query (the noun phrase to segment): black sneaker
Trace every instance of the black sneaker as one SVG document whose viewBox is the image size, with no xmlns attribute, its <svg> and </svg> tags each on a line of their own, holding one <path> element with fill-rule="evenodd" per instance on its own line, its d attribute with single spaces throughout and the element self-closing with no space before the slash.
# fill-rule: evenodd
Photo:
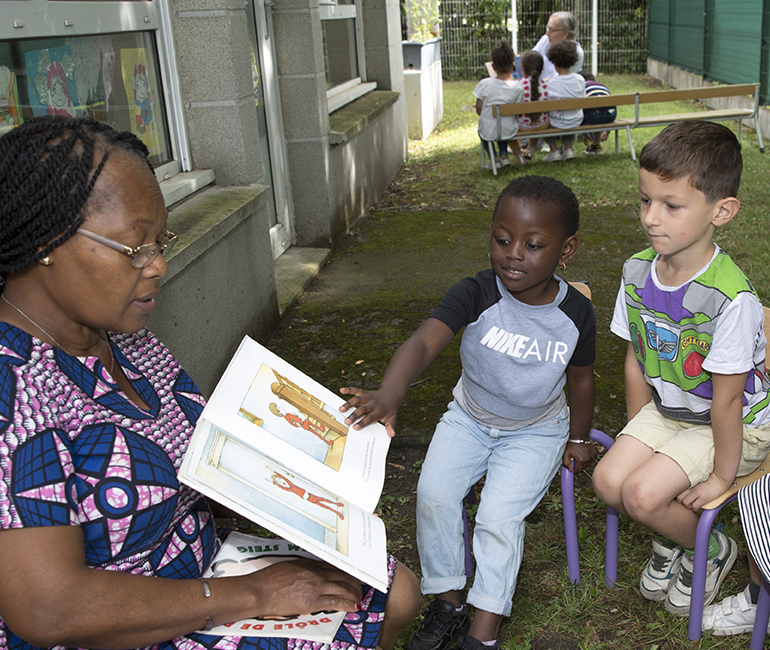
<svg viewBox="0 0 770 650">
<path fill-rule="evenodd" d="M 406 645 L 407 650 L 444 650 L 459 637 L 467 632 L 470 626 L 470 621 L 467 604 L 464 604 L 461 612 L 456 612 L 453 604 L 447 601 L 435 599 L 430 605 L 418 630 L 412 636 Z"/>
<path fill-rule="evenodd" d="M 499 638 L 495 640 L 494 645 L 488 646 L 475 638 L 467 634 L 465 634 L 460 638 L 455 646 L 450 650 L 500 650 L 501 647 L 501 643 Z"/>
</svg>

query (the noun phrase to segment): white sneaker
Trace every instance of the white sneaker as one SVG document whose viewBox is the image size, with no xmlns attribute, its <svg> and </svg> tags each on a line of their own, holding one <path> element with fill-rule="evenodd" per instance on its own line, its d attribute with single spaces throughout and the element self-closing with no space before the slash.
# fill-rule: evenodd
<svg viewBox="0 0 770 650">
<path fill-rule="evenodd" d="M 676 579 L 684 552 L 680 546 L 668 547 L 660 543 L 657 539 L 653 538 L 652 542 L 653 554 L 642 574 L 639 587 L 642 594 L 647 600 L 658 601 L 665 600 L 670 584 Z"/>
<path fill-rule="evenodd" d="M 704 607 L 713 601 L 724 578 L 734 563 L 737 556 L 737 544 L 720 531 L 715 530 L 711 533 L 716 537 L 720 545 L 720 551 L 716 558 L 708 558 L 705 590 Z M 669 588 L 664 606 L 669 613 L 682 616 L 689 616 L 692 585 L 693 558 L 686 552 L 682 559 L 679 572 L 676 579 Z"/>
<path fill-rule="evenodd" d="M 511 164 L 509 157 L 506 155 L 500 157 L 500 166 L 503 167 L 510 166 Z"/>
<path fill-rule="evenodd" d="M 574 149 L 572 148 L 566 148 L 563 150 L 563 154 L 562 158 L 563 160 L 567 160 L 574 159 L 575 157 Z"/>
<path fill-rule="evenodd" d="M 558 161 L 562 161 L 563 159 L 562 153 L 557 149 L 547 154 L 543 159 L 546 162 Z"/>
<path fill-rule="evenodd" d="M 702 626 L 703 631 L 710 630 L 717 636 L 729 636 L 752 631 L 757 609 L 757 605 L 750 603 L 749 585 L 744 591 L 733 596 L 726 598 L 719 603 L 704 608 Z"/>
</svg>

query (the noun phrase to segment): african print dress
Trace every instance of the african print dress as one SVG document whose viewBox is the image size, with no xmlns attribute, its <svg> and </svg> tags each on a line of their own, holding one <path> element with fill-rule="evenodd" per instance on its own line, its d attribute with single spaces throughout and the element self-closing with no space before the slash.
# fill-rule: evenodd
<svg viewBox="0 0 770 650">
<path fill-rule="evenodd" d="M 202 495 L 177 481 L 177 471 L 205 401 L 193 382 L 170 353 L 151 333 L 110 334 L 114 358 L 149 409 L 143 411 L 126 397 L 97 357 L 73 357 L 9 324 L 0 322 L 0 529 L 74 524 L 82 529 L 87 564 L 93 568 L 178 579 L 198 579 L 220 548 L 212 514 Z M 375 648 L 387 596 L 369 587 L 365 589 L 362 610 L 348 615 L 330 647 L 344 649 L 351 647 Z M 296 648 L 322 648 L 325 644 L 295 639 L 223 637 L 195 633 L 154 646 L 160 648 L 243 650 L 290 650 Z M 33 648 L 0 622 L 0 649 Z M 390 578 L 395 570 L 395 559 L 389 558 Z"/>
</svg>

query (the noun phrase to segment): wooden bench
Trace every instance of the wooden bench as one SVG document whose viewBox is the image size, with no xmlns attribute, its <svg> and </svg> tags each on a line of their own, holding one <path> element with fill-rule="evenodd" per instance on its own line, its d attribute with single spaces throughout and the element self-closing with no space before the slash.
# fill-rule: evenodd
<svg viewBox="0 0 770 650">
<path fill-rule="evenodd" d="M 618 131 L 626 131 L 632 160 L 637 161 L 630 131 L 636 128 L 661 126 L 687 119 L 718 121 L 732 119 L 739 120 L 738 137 L 742 141 L 743 119 L 754 119 L 760 152 L 765 152 L 757 116 L 759 105 L 759 84 L 739 84 L 734 85 L 710 86 L 678 90 L 652 91 L 605 96 L 564 99 L 496 105 L 491 106 L 498 123 L 498 136 L 502 133 L 501 116 L 541 113 L 556 110 L 565 110 L 612 107 L 617 106 L 634 106 L 634 117 L 621 119 L 605 124 L 582 125 L 566 130 L 551 128 L 536 130 L 521 130 L 510 140 L 534 139 L 543 137 L 580 134 L 601 131 L 615 131 L 615 153 L 619 152 Z M 641 105 L 660 104 L 689 100 L 741 96 L 753 96 L 752 106 L 722 109 L 710 109 L 685 113 L 642 115 Z M 492 171 L 496 174 L 496 167 L 492 155 Z"/>
</svg>

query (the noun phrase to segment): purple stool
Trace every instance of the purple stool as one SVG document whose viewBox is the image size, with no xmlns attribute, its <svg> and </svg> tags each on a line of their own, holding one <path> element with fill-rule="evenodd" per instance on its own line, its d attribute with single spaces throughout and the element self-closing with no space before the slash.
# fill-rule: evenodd
<svg viewBox="0 0 770 650">
<path fill-rule="evenodd" d="M 576 584 L 580 582 L 580 567 L 574 491 L 574 477 L 571 471 L 562 466 L 561 471 L 561 489 L 568 570 L 571 583 Z M 606 545 L 605 576 L 606 584 L 611 587 L 615 584 L 617 577 L 618 531 L 619 522 L 618 513 L 615 509 L 608 506 L 606 514 Z M 590 434 L 590 439 L 609 449 L 614 442 L 612 438 L 599 430 L 591 429 Z"/>
<path fill-rule="evenodd" d="M 746 476 L 738 478 L 731 489 L 707 505 L 714 504 L 712 508 L 702 509 L 696 530 L 696 540 L 694 548 L 691 601 L 688 629 L 688 637 L 692 642 L 702 637 L 702 620 L 705 601 L 705 588 L 709 538 L 716 519 L 723 507 L 736 500 L 739 486 L 754 481 L 766 471 L 761 465 L 757 470 Z M 759 650 L 763 648 L 770 609 L 770 593 L 768 583 L 763 579 L 762 587 L 750 649 Z M 606 542 L 607 546 L 605 571 L 608 585 L 614 584 L 617 574 L 618 545 L 617 512 L 611 524 L 608 506 Z M 573 543 L 577 547 L 576 536 Z M 570 543 L 568 539 L 568 555 Z"/>
<path fill-rule="evenodd" d="M 561 473 L 561 481 L 562 501 L 566 544 L 567 560 L 570 581 L 574 584 L 580 582 L 579 554 L 574 493 L 573 473 L 562 466 Z M 607 532 L 605 573 L 608 586 L 614 586 L 617 576 L 618 522 L 618 512 L 612 508 L 608 507 L 606 524 Z M 465 566 L 466 576 L 470 578 L 473 574 L 473 568 L 467 510 L 463 508 L 464 537 L 465 551 Z M 608 449 L 614 441 L 604 433 L 595 429 L 591 429 L 590 438 Z M 472 487 L 464 499 L 464 505 L 477 504 L 478 500 Z"/>
</svg>

